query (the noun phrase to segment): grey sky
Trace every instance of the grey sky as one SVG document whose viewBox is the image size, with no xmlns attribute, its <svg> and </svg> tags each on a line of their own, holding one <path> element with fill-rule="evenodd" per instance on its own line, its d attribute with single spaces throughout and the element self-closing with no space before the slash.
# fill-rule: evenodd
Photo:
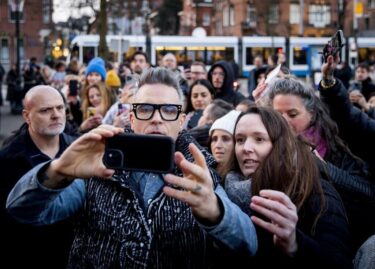
<svg viewBox="0 0 375 269">
<path fill-rule="evenodd" d="M 82 10 L 78 14 L 77 10 L 72 10 L 71 7 L 71 3 L 75 0 L 53 0 L 54 5 L 53 20 L 54 22 L 65 21 L 71 16 L 78 17 L 83 14 L 87 14 L 90 15 L 90 9 Z"/>
</svg>

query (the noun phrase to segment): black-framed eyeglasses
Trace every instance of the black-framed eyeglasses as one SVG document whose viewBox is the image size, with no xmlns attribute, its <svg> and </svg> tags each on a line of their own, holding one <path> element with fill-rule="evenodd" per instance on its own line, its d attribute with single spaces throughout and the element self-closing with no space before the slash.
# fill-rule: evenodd
<svg viewBox="0 0 375 269">
<path fill-rule="evenodd" d="M 182 105 L 172 104 L 160 104 L 140 103 L 133 103 L 133 110 L 132 110 L 134 113 L 136 118 L 140 120 L 148 120 L 152 118 L 155 112 L 155 110 L 158 110 L 160 114 L 162 119 L 166 121 L 176 121 L 179 116 L 182 110 Z"/>
</svg>

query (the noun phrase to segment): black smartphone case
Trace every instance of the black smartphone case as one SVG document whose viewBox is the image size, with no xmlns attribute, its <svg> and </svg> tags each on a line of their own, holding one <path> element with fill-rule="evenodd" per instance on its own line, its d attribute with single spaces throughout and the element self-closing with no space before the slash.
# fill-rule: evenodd
<svg viewBox="0 0 375 269">
<path fill-rule="evenodd" d="M 134 171 L 138 171 L 160 173 L 168 173 L 172 171 L 174 167 L 174 157 L 175 145 L 173 139 L 167 136 L 155 135 L 147 135 L 131 134 L 125 133 L 106 139 L 105 152 L 103 158 L 103 162 L 107 168 Z"/>
</svg>

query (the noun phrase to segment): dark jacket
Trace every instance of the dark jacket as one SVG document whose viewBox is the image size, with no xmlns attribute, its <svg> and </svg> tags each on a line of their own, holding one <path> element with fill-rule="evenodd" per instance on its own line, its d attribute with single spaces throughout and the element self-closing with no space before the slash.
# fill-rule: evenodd
<svg viewBox="0 0 375 269">
<path fill-rule="evenodd" d="M 362 81 L 361 89 L 361 93 L 362 93 L 366 100 L 367 102 L 370 98 L 371 94 L 375 92 L 375 86 L 369 77 L 366 80 Z"/>
<path fill-rule="evenodd" d="M 324 89 L 319 86 L 322 101 L 329 106 L 331 116 L 335 121 L 338 124 L 340 135 L 348 145 L 352 152 L 366 162 L 368 165 L 372 181 L 375 182 L 375 157 L 374 153 L 375 149 L 375 120 L 368 117 L 368 115 L 352 105 L 349 99 L 347 91 L 341 82 L 337 80 L 337 83 L 332 87 L 328 89 Z"/>
<path fill-rule="evenodd" d="M 220 67 L 224 70 L 225 74 L 225 76 L 222 88 L 218 92 L 216 88 L 215 91 L 215 99 L 218 98 L 228 102 L 234 105 L 235 106 L 245 98 L 240 92 L 236 91 L 234 91 L 233 86 L 233 84 L 235 80 L 233 69 L 231 65 L 228 62 L 224 61 L 219 61 L 212 65 L 208 73 L 208 79 L 212 84 L 212 73 L 215 68 L 219 66 Z"/>
<path fill-rule="evenodd" d="M 192 214 L 185 214 L 191 210 L 187 204 L 167 196 L 162 192 L 156 195 L 146 211 L 142 207 L 139 202 L 129 179 L 131 172 L 116 171 L 113 177 L 116 181 L 105 181 L 95 178 L 88 180 L 86 184 L 86 190 L 85 213 L 79 223 L 69 260 L 70 268 L 204 268 L 209 267 L 209 260 L 213 261 L 212 256 L 215 252 L 212 239 L 199 227 Z M 176 141 L 176 151 L 180 151 L 189 161 L 194 160 L 188 149 L 189 142 L 196 143 L 187 132 L 183 131 Z M 214 159 L 208 152 L 202 149 L 209 167 L 215 163 Z M 218 175 L 211 170 L 215 186 L 219 181 Z M 92 251 L 98 249 L 98 245 L 102 246 L 100 254 Z M 181 171 L 176 167 L 174 173 L 181 176 Z M 101 214 L 96 214 L 99 210 Z M 203 240 L 207 244 L 202 244 Z"/>
<path fill-rule="evenodd" d="M 188 131 L 202 147 L 208 149 L 210 148 L 209 139 L 210 139 L 209 135 L 209 131 L 212 125 L 213 124 L 206 124 L 202 126 L 197 126 L 189 130 Z"/>
<path fill-rule="evenodd" d="M 1 258 L 2 268 L 6 265 L 15 268 L 65 268 L 69 252 L 73 237 L 73 227 L 70 221 L 63 221 L 50 226 L 40 227 L 34 227 L 19 223 L 12 218 L 5 210 L 5 205 L 8 194 L 21 176 L 40 163 L 50 160 L 50 158 L 39 150 L 33 142 L 28 132 L 27 128 L 23 128 L 18 135 L 11 140 L 0 151 L 0 170 L 2 171 L 0 183 L 0 196 L 1 206 L 0 213 L 1 237 L 0 244 L 2 245 Z M 60 134 L 60 149 L 57 155 L 58 157 L 64 151 L 73 140 L 73 138 L 64 134 Z"/>
<path fill-rule="evenodd" d="M 361 158 L 367 163 L 370 173 L 366 175 L 359 173 L 360 171 L 349 165 L 341 166 L 327 163 L 322 171 L 324 177 L 334 185 L 342 197 L 348 214 L 349 222 L 353 237 L 353 245 L 354 251 L 371 235 L 375 233 L 375 217 L 368 212 L 375 212 L 375 160 L 374 156 L 375 144 L 375 120 L 370 119 L 367 114 L 354 107 L 348 98 L 348 94 L 342 82 L 338 81 L 331 89 L 320 89 L 322 100 L 329 106 L 331 117 L 335 120 L 339 127 L 340 135 L 348 144 L 353 153 Z"/>
<path fill-rule="evenodd" d="M 340 79 L 341 81 L 345 86 L 348 89 L 350 85 L 350 81 L 353 76 L 353 72 L 349 65 L 345 63 L 343 67 L 340 69 L 335 69 L 334 72 L 334 76 Z"/>
<path fill-rule="evenodd" d="M 255 89 L 256 89 L 258 82 L 257 82 L 260 75 L 261 74 L 266 73 L 267 67 L 265 66 L 261 66 L 263 67 L 252 69 L 249 73 L 248 82 L 247 87 L 248 85 L 248 91 L 249 95 L 248 97 L 249 99 L 254 101 L 253 95 L 252 94 Z"/>
<path fill-rule="evenodd" d="M 9 70 L 6 77 L 7 91 L 6 100 L 11 102 L 15 100 L 17 94 L 18 93 L 16 92 L 21 90 L 17 89 L 17 81 L 18 77 L 16 71 L 11 69 L 12 70 Z"/>
<path fill-rule="evenodd" d="M 2 84 L 2 82 L 3 78 L 6 73 L 5 69 L 4 68 L 0 62 L 0 84 Z M 0 87 L 1 89 L 1 85 Z"/>
<path fill-rule="evenodd" d="M 314 228 L 315 217 L 319 214 L 320 202 L 320 197 L 317 193 L 313 193 L 298 212 L 297 235 L 298 251 L 295 258 L 290 258 L 282 254 L 274 247 L 273 238 L 271 234 L 263 229 L 257 227 L 257 232 L 259 245 L 258 252 L 254 259 L 253 268 L 272 268 L 276 263 L 279 268 L 335 268 L 339 269 L 352 268 L 351 261 L 352 256 L 350 253 L 350 235 L 344 207 L 339 195 L 331 185 L 321 180 L 327 209 L 320 216 Z"/>
<path fill-rule="evenodd" d="M 320 203 L 320 196 L 314 191 L 298 212 L 297 235 L 298 251 L 296 257 L 292 259 L 283 254 L 276 249 L 273 242 L 272 234 L 265 230 L 256 226 L 259 245 L 258 251 L 255 257 L 247 259 L 248 268 L 273 268 L 276 263 L 280 268 L 350 268 L 350 236 L 344 207 L 339 195 L 330 184 L 322 180 L 322 185 L 327 208 L 319 217 L 313 230 L 313 225 L 316 217 L 319 213 Z M 241 208 L 247 215 L 253 215 L 249 206 L 251 199 L 251 180 L 244 178 L 242 174 L 231 170 L 225 178 L 225 189 L 229 198 Z"/>
</svg>

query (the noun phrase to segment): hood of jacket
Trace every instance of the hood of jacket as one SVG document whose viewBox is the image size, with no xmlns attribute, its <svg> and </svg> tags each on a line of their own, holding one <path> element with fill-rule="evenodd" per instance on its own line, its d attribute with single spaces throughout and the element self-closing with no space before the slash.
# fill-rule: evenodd
<svg viewBox="0 0 375 269">
<path fill-rule="evenodd" d="M 208 79 L 212 84 L 212 73 L 215 68 L 219 66 L 220 67 L 224 70 L 225 75 L 223 84 L 219 92 L 215 88 L 215 97 L 221 97 L 233 94 L 234 93 L 233 84 L 235 79 L 233 69 L 229 62 L 223 61 L 218 61 L 212 65 L 208 73 Z"/>
</svg>

